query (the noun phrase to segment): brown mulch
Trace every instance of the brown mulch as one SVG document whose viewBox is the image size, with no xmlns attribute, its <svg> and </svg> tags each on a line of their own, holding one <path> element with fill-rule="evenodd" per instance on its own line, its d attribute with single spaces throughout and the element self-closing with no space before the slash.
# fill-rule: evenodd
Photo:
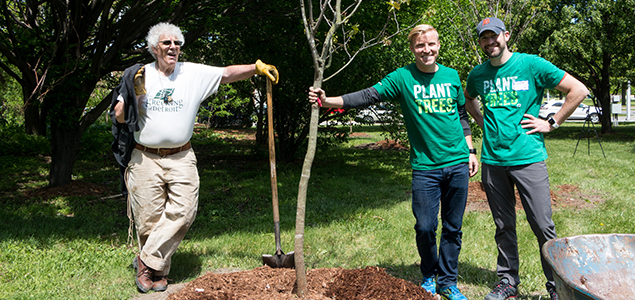
<svg viewBox="0 0 635 300">
<path fill-rule="evenodd" d="M 387 274 L 384 269 L 376 267 L 365 267 L 367 268 L 350 270 L 341 268 L 315 269 L 307 271 L 307 290 L 306 299 L 345 299 L 349 300 L 398 299 L 407 300 L 411 299 L 432 300 L 436 298 L 413 282 L 393 277 Z M 267 266 L 263 266 L 250 270 L 223 274 L 209 273 L 192 281 L 177 293 L 171 295 L 166 299 L 173 300 L 214 299 L 225 300 L 244 299 L 257 300 L 280 299 L 297 299 L 295 285 L 295 270 L 289 269 L 274 269 Z"/>
</svg>

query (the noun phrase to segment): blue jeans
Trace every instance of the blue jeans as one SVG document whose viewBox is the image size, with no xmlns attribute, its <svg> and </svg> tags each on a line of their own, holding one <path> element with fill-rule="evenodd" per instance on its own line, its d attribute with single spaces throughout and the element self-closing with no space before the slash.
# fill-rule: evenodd
<svg viewBox="0 0 635 300">
<path fill-rule="evenodd" d="M 420 269 L 424 277 L 438 275 L 437 281 L 441 289 L 457 284 L 458 258 L 461 249 L 462 223 L 467 199 L 469 179 L 469 168 L 467 163 L 462 163 L 454 166 L 439 169 L 423 171 L 419 170 L 413 170 L 412 177 L 412 208 L 416 221 L 415 227 L 417 248 L 421 259 Z M 436 235 L 440 205 L 441 207 L 442 230 L 438 254 L 437 255 Z"/>
</svg>

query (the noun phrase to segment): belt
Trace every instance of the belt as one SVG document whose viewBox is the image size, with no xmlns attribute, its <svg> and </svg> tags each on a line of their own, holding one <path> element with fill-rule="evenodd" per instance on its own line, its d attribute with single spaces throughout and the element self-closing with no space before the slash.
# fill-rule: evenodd
<svg viewBox="0 0 635 300">
<path fill-rule="evenodd" d="M 135 147 L 136 149 L 161 156 L 163 157 L 181 152 L 187 150 L 191 148 L 191 143 L 188 141 L 187 143 L 180 147 L 174 148 L 152 148 L 146 147 L 140 144 L 136 144 Z"/>
</svg>

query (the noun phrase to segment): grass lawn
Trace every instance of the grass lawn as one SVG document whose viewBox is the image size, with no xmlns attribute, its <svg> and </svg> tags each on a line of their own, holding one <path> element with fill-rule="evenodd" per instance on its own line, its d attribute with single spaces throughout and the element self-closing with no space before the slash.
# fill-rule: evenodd
<svg viewBox="0 0 635 300">
<path fill-rule="evenodd" d="M 73 185 L 60 189 L 45 188 L 49 159 L 41 141 L 20 141 L 35 147 L 0 157 L 0 254 L 0 299 L 133 299 L 137 294 L 131 262 L 138 250 L 129 243 L 125 199 L 110 196 L 118 193 L 118 171 L 109 149 L 110 135 L 109 126 L 95 126 L 86 135 L 75 171 Z M 307 197 L 305 260 L 308 268 L 356 268 L 371 266 L 386 267 L 393 276 L 419 283 L 421 279 L 414 237 L 414 220 L 410 207 L 410 169 L 407 151 L 387 151 L 356 149 L 350 146 L 383 140 L 377 126 L 354 127 L 359 134 L 343 145 L 319 148 L 313 164 Z M 192 142 L 197 155 L 201 181 L 198 217 L 173 258 L 171 283 L 188 282 L 212 270 L 245 270 L 261 266 L 261 255 L 275 252 L 267 146 L 259 147 L 239 132 L 203 130 L 195 135 Z M 584 194 L 604 200 L 601 204 L 555 209 L 553 217 L 559 237 L 598 233 L 633 233 L 635 161 L 635 124 L 619 124 L 614 133 L 600 136 L 604 157 L 594 133 L 591 139 L 582 138 L 576 147 L 583 123 L 567 122 L 558 130 L 545 136 L 550 157 L 547 161 L 552 186 L 574 185 Z M 459 265 L 459 287 L 469 299 L 482 299 L 497 280 L 495 272 L 496 256 L 493 221 L 488 211 L 471 211 L 465 214 L 463 244 Z M 294 160 L 277 162 L 283 251 L 293 251 L 297 191 L 303 159 L 301 155 Z M 536 242 L 521 210 L 518 215 L 521 270 L 520 299 L 538 299 L 547 297 Z M 480 181 L 480 173 L 471 180 Z"/>
</svg>

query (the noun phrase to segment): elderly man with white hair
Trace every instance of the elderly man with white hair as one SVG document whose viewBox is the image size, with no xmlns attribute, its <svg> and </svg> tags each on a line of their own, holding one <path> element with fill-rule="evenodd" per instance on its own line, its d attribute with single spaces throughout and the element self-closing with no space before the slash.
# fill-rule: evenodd
<svg viewBox="0 0 635 300">
<path fill-rule="evenodd" d="M 137 270 L 135 282 L 140 292 L 165 291 L 168 285 L 167 278 L 171 265 L 171 258 L 194 220 L 197 211 L 199 190 L 199 179 L 195 154 L 191 147 L 190 141 L 198 109 L 202 101 L 217 91 L 220 84 L 241 81 L 256 74 L 268 76 L 276 84 L 279 77 L 276 68 L 258 61 L 254 64 L 217 67 L 178 61 L 181 49 L 185 41 L 180 28 L 170 23 L 159 23 L 151 28 L 147 36 L 148 50 L 157 61 L 144 65 L 139 65 L 125 71 L 122 83 L 115 91 L 116 100 L 111 110 L 112 117 L 117 126 L 127 125 L 131 141 L 134 136 L 134 148 L 127 152 L 128 157 L 119 163 L 126 167 L 124 178 L 127 186 L 129 206 L 136 228 L 140 254 L 134 258 L 133 264 Z"/>
</svg>

